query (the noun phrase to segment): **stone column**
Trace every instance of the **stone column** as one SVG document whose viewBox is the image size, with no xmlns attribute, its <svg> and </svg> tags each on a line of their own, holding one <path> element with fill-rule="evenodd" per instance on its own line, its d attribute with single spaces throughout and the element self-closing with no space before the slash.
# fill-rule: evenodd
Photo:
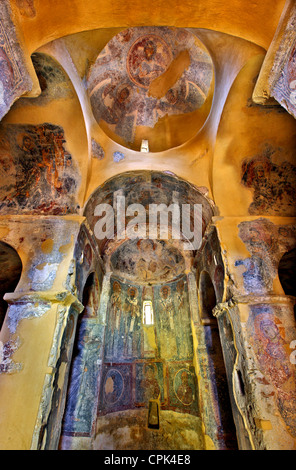
<svg viewBox="0 0 296 470">
<path fill-rule="evenodd" d="M 219 305 L 215 312 L 222 327 L 222 337 L 224 350 L 228 350 L 228 371 L 231 375 L 231 383 L 235 402 L 241 418 L 236 417 L 236 422 L 238 426 L 241 448 L 246 449 L 247 441 L 244 437 L 243 429 L 247 430 L 248 440 L 253 450 L 270 450 L 295 449 L 296 440 L 296 395 L 295 366 L 292 359 L 293 343 L 296 337 L 296 332 L 293 311 L 295 299 L 288 296 L 270 295 L 258 296 L 238 295 L 227 303 Z M 231 334 L 233 338 L 232 353 L 233 360 L 229 360 L 229 339 Z M 243 426 L 238 422 L 243 420 Z"/>
<path fill-rule="evenodd" d="M 225 448 L 223 443 L 219 437 L 219 417 L 217 413 L 218 405 L 214 393 L 210 367 L 204 326 L 200 317 L 199 310 L 198 296 L 196 279 L 194 273 L 190 272 L 187 276 L 188 282 L 188 290 L 193 340 L 194 350 L 194 362 L 198 384 L 199 398 L 201 417 L 204 428 L 205 449 L 212 449 L 221 450 Z"/>
</svg>

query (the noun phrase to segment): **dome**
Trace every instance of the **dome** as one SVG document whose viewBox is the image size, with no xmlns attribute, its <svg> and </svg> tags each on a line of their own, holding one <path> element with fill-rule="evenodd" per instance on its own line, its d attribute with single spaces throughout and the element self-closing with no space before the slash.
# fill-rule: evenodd
<svg viewBox="0 0 296 470">
<path fill-rule="evenodd" d="M 87 78 L 87 87 L 93 113 L 96 120 L 107 135 L 119 144 L 135 150 L 140 150 L 142 140 L 149 140 L 149 151 L 160 151 L 183 144 L 196 134 L 205 121 L 210 108 L 204 104 L 211 101 L 213 70 L 212 61 L 206 49 L 201 42 L 194 34 L 183 28 L 153 27 L 136 27 L 122 31 L 111 39 L 100 53 L 89 70 Z"/>
</svg>

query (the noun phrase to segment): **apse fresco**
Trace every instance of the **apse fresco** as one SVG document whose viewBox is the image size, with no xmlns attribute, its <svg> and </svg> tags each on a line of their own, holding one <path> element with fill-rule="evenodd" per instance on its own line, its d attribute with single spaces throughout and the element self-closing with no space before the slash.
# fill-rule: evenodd
<svg viewBox="0 0 296 470">
<path fill-rule="evenodd" d="M 111 412 L 142 407 L 147 408 L 150 399 L 159 399 L 162 408 L 196 415 L 198 414 L 196 382 L 193 366 L 193 349 L 186 278 L 182 277 L 177 280 L 165 284 L 151 287 L 128 284 L 112 277 L 112 287 L 109 305 L 105 337 L 104 365 L 101 383 L 98 414 L 103 415 Z M 148 322 L 145 318 L 143 304 L 149 296 L 151 300 L 152 312 Z"/>
<path fill-rule="evenodd" d="M 250 215 L 261 215 L 266 214 L 276 216 L 296 216 L 296 166 L 288 161 L 277 163 L 281 150 L 277 150 L 267 145 L 261 154 L 244 161 L 242 167 L 242 184 L 248 188 L 253 189 L 253 201 L 249 208 Z"/>
<path fill-rule="evenodd" d="M 108 304 L 106 325 L 99 321 L 99 287 L 96 282 L 90 284 L 85 310 L 78 323 L 69 382 L 67 401 L 63 424 L 63 435 L 91 435 L 95 421 L 96 415 L 100 416 L 129 409 L 148 409 L 149 399 L 158 400 L 162 410 L 171 410 L 198 416 L 197 386 L 193 363 L 193 348 L 188 301 L 187 282 L 184 276 L 162 286 L 141 286 L 128 283 L 113 276 L 111 280 L 111 289 Z M 148 319 L 144 316 L 143 305 L 148 296 L 153 310 Z"/>
<path fill-rule="evenodd" d="M 210 57 L 198 39 L 189 31 L 179 28 L 157 27 L 141 27 L 124 30 L 111 39 L 99 55 L 89 71 L 87 78 L 87 85 L 93 112 L 97 122 L 102 123 L 115 134 L 128 143 L 134 142 L 136 126 L 147 126 L 153 128 L 159 119 L 167 115 L 173 115 L 189 113 L 201 107 L 207 96 L 212 78 L 212 65 Z"/>
<path fill-rule="evenodd" d="M 1 183 L 0 192 L 0 213 L 5 214 L 15 214 L 19 212 L 31 214 L 40 214 L 61 215 L 77 211 L 76 195 L 79 183 L 77 165 L 73 160 L 71 154 L 67 151 L 64 131 L 62 127 L 46 123 L 38 125 L 7 124 L 0 129 L 1 148 L 0 153 L 0 179 Z"/>
</svg>

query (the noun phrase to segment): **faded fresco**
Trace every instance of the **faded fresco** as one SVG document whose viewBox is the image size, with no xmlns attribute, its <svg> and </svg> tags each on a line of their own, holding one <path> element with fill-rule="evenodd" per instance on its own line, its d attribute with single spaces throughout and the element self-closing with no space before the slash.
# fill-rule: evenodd
<svg viewBox="0 0 296 470">
<path fill-rule="evenodd" d="M 295 248 L 296 233 L 296 229 L 294 225 L 276 225 L 267 219 L 261 218 L 251 221 L 246 221 L 239 224 L 239 236 L 246 245 L 250 253 L 250 257 L 243 260 L 237 260 L 235 264 L 237 267 L 242 265 L 246 268 L 243 274 L 245 292 L 250 293 L 259 294 L 268 293 L 273 291 L 273 282 L 278 273 L 278 268 L 280 260 L 284 254 Z"/>
<path fill-rule="evenodd" d="M 279 73 L 277 79 L 272 88 L 271 93 L 280 104 L 291 114 L 295 117 L 296 113 L 296 41 L 294 38 L 294 43 L 291 48 L 288 56 L 284 58 L 284 61 L 278 65 Z"/>
<path fill-rule="evenodd" d="M 97 158 L 95 159 L 101 160 L 105 157 L 105 153 L 102 147 L 96 140 L 92 138 L 91 143 L 91 154 L 92 158 Z"/>
<path fill-rule="evenodd" d="M 146 287 L 127 284 L 113 277 L 109 307 L 108 320 L 105 338 L 105 356 L 99 403 L 99 416 L 110 412 L 141 407 L 147 407 L 150 399 L 160 399 L 161 409 L 168 409 L 198 415 L 196 380 L 193 368 L 193 348 L 189 314 L 187 286 L 185 278 L 181 277 L 178 281 L 171 282 L 161 286 L 157 285 L 151 288 L 153 313 L 149 323 L 145 323 L 143 308 L 143 301 Z"/>
<path fill-rule="evenodd" d="M 13 293 L 19 281 L 21 275 L 22 269 L 22 263 L 20 258 L 16 250 L 9 245 L 3 242 L 0 242 L 0 264 L 1 268 L 0 275 L 0 330 L 4 320 L 6 312 L 8 305 L 3 299 L 4 293 Z"/>
<path fill-rule="evenodd" d="M 76 196 L 79 183 L 79 178 L 76 165 L 66 147 L 66 140 L 63 128 L 59 126 L 46 123 L 38 125 L 7 124 L 0 129 L 0 140 L 1 144 L 0 155 L 0 179 L 1 183 L 0 192 L 0 214 L 15 214 L 19 213 L 59 215 L 76 212 L 78 208 L 76 200 Z"/>
<path fill-rule="evenodd" d="M 22 16 L 30 18 L 34 18 L 36 15 L 36 11 L 34 3 L 34 0 L 16 0 L 16 4 L 19 9 L 20 13 Z"/>
<path fill-rule="evenodd" d="M 12 358 L 15 352 L 19 349 L 20 343 L 19 337 L 15 340 L 10 340 L 4 343 L 0 342 L 0 373 L 9 373 L 16 372 L 21 370 L 23 366 L 21 363 L 15 363 Z"/>
<path fill-rule="evenodd" d="M 101 285 L 103 277 L 102 267 L 98 259 L 93 235 L 89 232 L 88 228 L 84 225 L 82 225 L 80 231 L 76 244 L 75 248 L 74 257 L 77 261 L 75 271 L 75 285 L 77 289 L 77 294 L 81 302 L 83 302 L 83 293 L 89 281 L 93 276 L 97 276 L 98 284 Z"/>
<path fill-rule="evenodd" d="M 253 201 L 249 208 L 249 214 L 254 215 L 292 216 L 296 216 L 296 166 L 287 160 L 282 163 L 275 163 L 278 159 L 278 153 L 281 153 L 281 149 L 273 149 L 270 145 L 266 145 L 262 153 L 244 161 L 242 165 L 242 177 L 241 181 L 244 186 L 253 190 Z"/>
<path fill-rule="evenodd" d="M 69 378 L 66 407 L 63 420 L 63 428 L 62 433 L 65 435 L 78 433 L 82 434 L 91 432 L 97 405 L 98 385 L 98 378 L 100 370 L 99 358 L 100 358 L 104 335 L 104 325 L 98 322 L 98 316 L 100 292 L 100 288 L 97 276 L 94 275 L 89 277 L 84 290 L 83 303 L 85 307 L 83 312 L 80 314 L 76 330 L 76 335 Z"/>
<path fill-rule="evenodd" d="M 210 232 L 204 237 L 202 246 L 198 252 L 195 258 L 195 266 L 197 270 L 197 279 L 199 279 L 199 276 L 202 270 L 206 270 L 210 277 L 213 284 L 216 299 L 217 303 L 222 301 L 223 297 L 224 291 L 225 270 L 221 252 L 221 247 L 216 228 L 212 228 L 211 232 Z"/>
<path fill-rule="evenodd" d="M 267 388 L 262 391 L 263 398 L 274 399 L 281 416 L 287 427 L 288 432 L 294 437 L 296 436 L 295 403 L 296 393 L 295 368 L 292 364 L 289 357 L 290 350 L 289 346 L 290 340 L 286 339 L 287 332 L 292 333 L 294 326 L 294 322 L 286 305 L 270 305 L 262 303 L 248 307 L 250 312 L 247 324 L 247 334 L 260 371 L 264 377 L 257 380 Z M 295 248 L 295 225 L 276 225 L 264 218 L 242 222 L 239 226 L 239 235 L 245 244 L 250 253 L 250 257 L 243 260 L 237 260 L 236 266 L 244 266 L 246 270 L 242 273 L 246 294 L 272 294 L 274 278 L 279 274 L 279 264 L 284 254 L 292 252 Z M 291 325 L 287 324 L 287 318 L 291 320 Z"/>
<path fill-rule="evenodd" d="M 281 416 L 285 423 L 290 434 L 294 437 L 296 436 L 296 386 L 295 367 L 291 362 L 287 353 L 289 350 L 289 343 L 285 337 L 285 327 L 281 319 L 282 315 L 280 306 L 274 306 L 261 304 L 250 306 L 250 313 L 247 325 L 250 343 L 252 344 L 258 366 L 265 379 L 262 383 L 266 386 L 266 390 L 262 392 L 264 397 L 275 400 Z"/>
<path fill-rule="evenodd" d="M 40 95 L 36 97 L 31 97 L 30 99 L 24 98 L 20 98 L 14 105 L 14 109 L 27 106 L 44 106 L 54 99 L 62 99 L 73 98 L 74 96 L 73 86 L 69 78 L 59 63 L 54 59 L 48 55 L 43 53 L 36 52 L 32 54 L 31 58 L 39 83 L 41 91 Z"/>
<path fill-rule="evenodd" d="M 100 54 L 88 73 L 87 84 L 92 107 L 96 120 L 105 124 L 114 133 L 130 144 L 134 141 L 135 130 L 137 126 L 145 126 L 154 127 L 158 120 L 166 115 L 189 113 L 201 107 L 208 93 L 212 77 L 212 65 L 210 57 L 197 38 L 187 30 L 178 28 L 158 27 L 131 28 L 121 32 L 111 39 Z"/>
<path fill-rule="evenodd" d="M 84 215 L 87 219 L 90 226 L 93 231 L 99 217 L 94 215 L 96 206 L 105 203 L 114 207 L 115 223 L 116 225 L 116 201 L 117 195 L 125 196 L 125 208 L 132 204 L 140 204 L 145 207 L 148 221 L 150 204 L 164 204 L 168 207 L 173 203 L 179 204 L 180 209 L 182 204 L 189 204 L 192 209 L 195 203 L 202 205 L 202 219 L 200 222 L 204 231 L 213 214 L 213 207 L 196 187 L 181 179 L 161 172 L 153 171 L 137 171 L 122 173 L 107 181 L 95 191 L 87 203 L 84 211 Z M 97 239 L 97 243 L 101 252 L 105 249 L 104 245 L 106 241 Z M 135 216 L 125 216 L 126 226 Z M 190 229 L 193 230 L 193 223 L 190 223 Z M 193 210 L 190 211 L 192 216 Z"/>
</svg>

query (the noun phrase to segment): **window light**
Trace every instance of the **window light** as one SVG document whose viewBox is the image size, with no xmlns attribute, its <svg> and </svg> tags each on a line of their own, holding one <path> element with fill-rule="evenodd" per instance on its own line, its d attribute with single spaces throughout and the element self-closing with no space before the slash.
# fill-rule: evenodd
<svg viewBox="0 0 296 470">
<path fill-rule="evenodd" d="M 144 301 L 143 304 L 143 324 L 146 325 L 153 325 L 154 323 L 153 312 L 152 301 Z"/>
</svg>

